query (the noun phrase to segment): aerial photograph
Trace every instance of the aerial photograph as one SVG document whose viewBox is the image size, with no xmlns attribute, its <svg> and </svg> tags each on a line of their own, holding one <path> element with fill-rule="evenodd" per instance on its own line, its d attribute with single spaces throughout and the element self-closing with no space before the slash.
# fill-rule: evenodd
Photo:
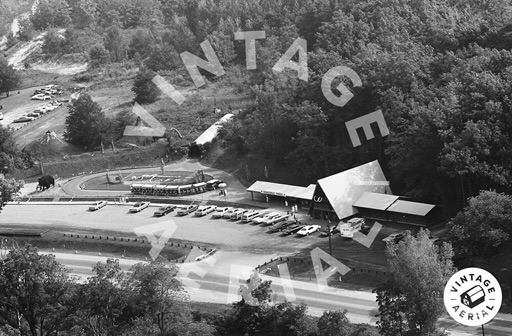
<svg viewBox="0 0 512 336">
<path fill-rule="evenodd" d="M 0 0 L 0 336 L 512 336 L 512 0 Z"/>
</svg>

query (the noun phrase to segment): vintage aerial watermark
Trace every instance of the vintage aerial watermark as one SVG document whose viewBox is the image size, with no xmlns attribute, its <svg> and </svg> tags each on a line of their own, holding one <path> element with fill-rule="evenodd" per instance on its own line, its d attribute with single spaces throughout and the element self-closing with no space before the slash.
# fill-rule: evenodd
<svg viewBox="0 0 512 336">
<path fill-rule="evenodd" d="M 134 231 L 136 235 L 142 237 L 146 237 L 150 243 L 152 248 L 149 252 L 150 255 L 153 260 L 156 260 L 167 243 L 172 237 L 177 228 L 177 226 L 173 220 L 171 219 L 153 224 L 136 227 Z"/>
<path fill-rule="evenodd" d="M 492 274 L 485 270 L 478 268 L 467 268 L 459 271 L 450 278 L 445 287 L 444 294 L 444 304 L 450 316 L 459 323 L 468 326 L 480 326 L 489 322 L 496 316 L 500 309 L 502 302 L 502 293 L 500 285 L 496 278 Z"/>
<path fill-rule="evenodd" d="M 326 72 L 321 81 L 321 90 L 327 101 L 336 106 L 343 107 L 354 97 L 354 93 L 342 81 L 333 89 L 333 84 L 336 80 L 344 78 L 349 80 L 354 88 L 363 86 L 362 80 L 354 70 L 346 66 L 336 66 Z M 203 87 L 207 83 L 199 70 L 199 68 L 219 77 L 226 73 L 209 41 L 205 40 L 200 45 L 205 59 L 184 51 L 180 56 L 196 88 Z M 307 42 L 304 38 L 297 38 L 271 69 L 280 74 L 287 69 L 296 72 L 298 79 L 307 82 L 309 77 Z M 259 281 L 254 279 L 253 268 L 242 265 L 231 265 L 227 297 L 230 303 L 241 295 L 248 304 L 257 305 L 256 301 L 250 294 Z M 320 248 L 315 248 L 310 253 L 317 284 L 320 290 L 328 288 L 328 280 L 334 273 L 345 275 L 352 270 L 347 266 Z M 354 148 L 362 145 L 357 130 L 362 129 L 367 140 L 375 138 L 371 125 L 375 123 L 383 137 L 390 134 L 382 111 L 378 110 L 346 122 L 346 128 Z M 140 236 L 146 236 L 152 245 L 150 255 L 154 261 L 177 228 L 173 220 L 137 228 L 136 233 Z M 178 276 L 189 289 L 197 291 L 201 285 L 190 276 L 202 278 L 214 267 L 217 261 L 215 256 L 196 260 L 187 260 L 189 265 L 180 268 Z M 266 39 L 266 31 L 239 31 L 234 33 L 234 40 L 245 42 L 246 70 L 257 70 L 256 41 Z M 165 127 L 139 105 L 135 104 L 133 110 L 149 127 L 139 126 L 126 126 L 125 135 L 152 136 L 165 132 Z M 152 81 L 163 93 L 180 106 L 187 98 L 177 89 L 160 75 L 156 75 Z M 277 265 L 281 284 L 287 301 L 295 301 L 295 294 L 287 263 Z M 370 248 L 382 228 L 381 223 L 375 222 L 368 233 L 355 232 L 353 239 L 365 247 Z M 388 181 L 371 181 L 360 185 L 389 185 Z M 239 285 L 250 277 L 248 285 Z M 323 263 L 330 265 L 326 270 Z M 314 202 L 322 202 L 315 198 Z M 293 61 L 297 54 L 297 61 Z"/>
<path fill-rule="evenodd" d="M 336 66 L 327 71 L 322 78 L 321 89 L 324 96 L 331 104 L 340 107 L 345 106 L 354 96 L 351 90 L 342 82 L 334 89 L 338 92 L 333 91 L 332 84 L 337 78 L 347 78 L 352 84 L 352 88 L 362 87 L 362 80 L 354 70 L 346 66 Z M 219 77 L 226 74 L 224 68 L 220 62 L 210 42 L 206 40 L 199 44 L 206 58 L 204 59 L 187 51 L 180 54 L 181 59 L 191 78 L 196 88 L 203 87 L 207 83 L 199 70 L 199 68 Z M 308 82 L 309 76 L 307 45 L 307 40 L 298 37 L 275 64 L 271 70 L 281 74 L 285 69 L 295 71 L 299 79 Z M 362 144 L 356 130 L 362 128 L 368 141 L 375 137 L 371 128 L 371 123 L 377 123 L 380 133 L 384 137 L 390 134 L 381 110 L 373 112 L 346 122 L 346 127 L 353 146 L 357 147 Z M 234 40 L 245 42 L 246 64 L 246 70 L 257 70 L 256 41 L 266 39 L 266 31 L 239 31 L 234 33 Z M 133 110 L 150 127 L 136 126 L 127 126 L 123 135 L 150 137 L 161 133 L 162 128 L 166 128 L 148 113 L 141 113 L 141 105 L 135 104 Z M 160 75 L 156 75 L 152 81 L 163 93 L 179 105 L 183 104 L 187 98 Z M 298 54 L 298 62 L 292 59 Z"/>
</svg>

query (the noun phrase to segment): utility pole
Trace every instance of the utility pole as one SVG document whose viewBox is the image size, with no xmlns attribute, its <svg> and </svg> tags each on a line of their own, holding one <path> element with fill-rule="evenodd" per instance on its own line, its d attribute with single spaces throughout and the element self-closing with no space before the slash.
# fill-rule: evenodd
<svg viewBox="0 0 512 336">
<path fill-rule="evenodd" d="M 329 218 L 327 218 L 328 222 L 327 230 L 328 234 L 329 244 L 329 253 L 332 257 L 332 247 L 331 238 L 332 234 L 331 229 L 331 222 Z"/>
</svg>

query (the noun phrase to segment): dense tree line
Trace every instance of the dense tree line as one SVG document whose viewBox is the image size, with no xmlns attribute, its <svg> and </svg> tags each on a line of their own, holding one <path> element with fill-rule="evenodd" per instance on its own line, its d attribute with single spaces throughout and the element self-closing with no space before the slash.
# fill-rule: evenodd
<svg viewBox="0 0 512 336">
<path fill-rule="evenodd" d="M 262 282 L 256 274 L 251 278 L 250 292 L 255 301 L 250 304 L 244 299 L 235 303 L 227 310 L 221 313 L 204 313 L 193 310 L 180 282 L 175 277 L 177 272 L 175 267 L 158 263 L 135 264 L 129 272 L 122 271 L 118 261 L 111 259 L 93 266 L 93 275 L 81 283 L 75 282 L 66 269 L 56 261 L 53 255 L 39 254 L 34 247 L 26 246 L 13 248 L 0 263 L 0 284 L 3 289 L 0 293 L 0 335 L 65 335 L 69 336 L 88 335 L 175 336 L 244 335 L 363 336 L 378 336 L 376 329 L 368 325 L 352 325 L 343 311 L 326 312 L 318 320 L 306 315 L 307 306 L 288 303 L 269 304 L 271 293 L 269 281 Z"/>
<path fill-rule="evenodd" d="M 240 91 L 253 94 L 257 100 L 255 107 L 244 112 L 222 133 L 226 146 L 240 154 L 254 156 L 271 167 L 295 162 L 297 179 L 306 183 L 377 158 L 384 165 L 396 191 L 422 200 L 442 204 L 449 210 L 459 209 L 467 197 L 477 194 L 479 190 L 493 188 L 510 193 L 511 170 L 510 97 L 511 42 L 507 33 L 510 20 L 509 1 L 480 2 L 454 1 L 443 4 L 429 0 L 413 1 L 386 1 L 376 5 L 370 0 L 334 1 L 232 1 L 162 1 L 105 1 L 46 0 L 31 18 L 34 27 L 65 26 L 72 30 L 90 31 L 97 39 L 87 52 L 93 66 L 133 59 L 154 71 L 184 70 L 179 53 L 188 51 L 201 55 L 199 43 L 207 39 L 212 45 L 224 67 L 231 73 L 230 80 Z M 350 66 L 361 78 L 364 86 L 352 89 L 354 97 L 343 109 L 330 104 L 320 90 L 322 77 L 328 69 L 340 65 Z M 381 108 L 391 131 L 390 136 L 369 141 L 357 148 L 352 147 L 344 122 Z M 300 82 L 293 71 L 281 75 L 270 69 L 299 35 L 307 40 L 308 50 L 309 83 Z M 257 41 L 257 71 L 245 71 L 245 48 L 243 42 L 233 40 L 233 33 L 240 30 L 265 30 L 267 39 Z M 56 1 L 51 7 L 44 4 Z"/>
<path fill-rule="evenodd" d="M 172 265 L 157 262 L 136 264 L 128 272 L 122 271 L 118 261 L 113 259 L 98 263 L 93 268 L 93 275 L 83 282 L 76 282 L 64 267 L 56 261 L 54 255 L 42 254 L 29 245 L 22 247 L 14 246 L 0 263 L 0 335 L 50 335 L 55 334 L 72 336 L 85 335 L 157 335 L 224 336 L 253 335 L 319 336 L 441 336 L 445 333 L 437 327 L 437 320 L 444 312 L 442 297 L 445 282 L 455 271 L 452 262 L 453 253 L 449 244 L 436 245 L 429 237 L 429 231 L 422 231 L 414 237 L 409 232 L 404 240 L 387 246 L 392 276 L 376 290 L 379 308 L 377 328 L 366 324 L 353 324 L 348 320 L 346 311 L 327 311 L 319 318 L 308 316 L 306 305 L 288 302 L 278 303 L 272 302 L 271 281 L 262 281 L 256 272 L 252 274 L 246 285 L 240 285 L 241 300 L 232 304 L 228 309 L 208 312 L 193 309 L 181 283 L 176 277 L 177 269 Z"/>
</svg>

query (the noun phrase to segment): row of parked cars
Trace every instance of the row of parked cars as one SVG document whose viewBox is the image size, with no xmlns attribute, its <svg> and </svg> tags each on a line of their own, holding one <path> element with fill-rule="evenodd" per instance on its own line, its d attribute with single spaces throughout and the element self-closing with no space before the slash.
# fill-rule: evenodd
<svg viewBox="0 0 512 336">
<path fill-rule="evenodd" d="M 51 84 L 39 89 L 35 90 L 31 98 L 31 100 L 37 100 L 44 101 L 53 99 L 54 97 L 58 95 L 62 95 L 64 92 L 61 88 L 56 85 L 52 84 Z"/>
<path fill-rule="evenodd" d="M 193 213 L 197 217 L 202 217 L 211 214 L 211 218 L 222 218 L 234 221 L 240 221 L 243 223 L 250 223 L 265 226 L 271 226 L 268 233 L 280 232 L 284 235 L 290 235 L 295 233 L 299 236 L 306 236 L 312 233 L 319 231 L 321 227 L 320 225 L 305 225 L 295 220 L 289 219 L 289 215 L 266 210 L 262 211 L 250 209 L 229 207 L 223 207 L 211 205 L 200 206 L 196 204 L 191 204 L 187 205 L 167 205 L 159 207 L 154 213 L 154 217 L 161 217 L 175 211 L 177 216 L 185 216 Z M 151 203 L 142 201 L 134 204 L 129 210 L 130 213 L 137 213 L 149 207 Z M 96 211 L 108 205 L 108 201 L 95 201 L 89 208 L 90 211 Z"/>
<path fill-rule="evenodd" d="M 56 100 L 40 106 L 33 111 L 13 121 L 15 123 L 19 123 L 32 121 L 36 119 L 46 113 L 54 110 L 61 106 L 62 106 L 62 102 L 56 101 Z"/>
</svg>

